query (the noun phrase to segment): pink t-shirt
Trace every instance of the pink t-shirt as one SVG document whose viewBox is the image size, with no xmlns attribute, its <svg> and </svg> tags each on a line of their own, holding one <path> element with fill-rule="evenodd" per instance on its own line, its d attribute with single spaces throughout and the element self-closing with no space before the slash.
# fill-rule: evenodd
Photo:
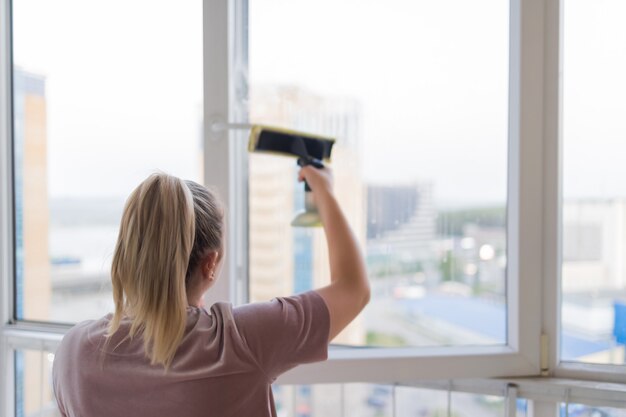
<svg viewBox="0 0 626 417">
<path fill-rule="evenodd" d="M 120 329 L 104 350 L 105 334 L 111 315 L 96 321 L 86 321 L 75 326 L 66 334 L 56 353 L 53 369 L 53 384 L 58 405 L 63 417 L 141 417 L 276 416 L 271 385 L 277 376 L 298 364 L 326 360 L 330 321 L 325 301 L 315 292 L 310 291 L 296 296 L 275 299 L 269 302 L 249 304 L 234 308 L 228 303 L 215 303 L 209 313 L 204 309 L 189 307 L 185 335 L 169 370 L 165 372 L 163 366 L 151 366 L 144 353 L 142 337 L 124 341 L 115 348 L 128 332 L 129 322 L 123 321 Z"/>
</svg>

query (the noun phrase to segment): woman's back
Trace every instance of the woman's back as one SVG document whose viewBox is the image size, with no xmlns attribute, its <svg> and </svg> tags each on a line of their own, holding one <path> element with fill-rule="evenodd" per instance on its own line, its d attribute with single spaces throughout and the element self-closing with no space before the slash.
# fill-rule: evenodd
<svg viewBox="0 0 626 417">
<path fill-rule="evenodd" d="M 324 300 L 316 292 L 308 292 L 297 296 L 275 299 L 270 302 L 250 304 L 235 308 L 226 303 L 216 303 L 209 312 L 192 306 L 187 309 L 187 322 L 183 339 L 166 373 L 163 366 L 154 366 L 146 356 L 142 338 L 125 339 L 131 322 L 123 320 L 120 329 L 107 343 L 106 336 L 111 316 L 79 324 L 66 335 L 55 359 L 53 376 L 55 392 L 62 413 L 67 416 L 115 417 L 128 416 L 270 416 L 275 415 L 271 393 L 271 383 L 279 374 L 301 363 L 324 360 L 327 355 L 329 316 Z"/>
<path fill-rule="evenodd" d="M 96 417 L 147 416 L 153 417 L 238 416 L 275 416 L 271 385 L 278 375 L 299 364 L 326 359 L 328 343 L 362 310 L 370 297 L 365 265 L 356 240 L 332 192 L 332 178 L 329 171 L 305 167 L 299 173 L 300 179 L 306 179 L 313 190 L 328 240 L 331 283 L 314 291 L 265 303 L 254 303 L 235 308 L 223 303 L 214 304 L 209 315 L 202 307 L 204 294 L 215 283 L 224 254 L 224 211 L 216 196 L 201 185 L 164 174 L 154 174 L 142 182 L 131 194 L 125 205 L 111 268 L 111 279 L 115 309 L 113 314 L 97 321 L 81 323 L 68 333 L 57 351 L 53 369 L 53 383 L 59 408 L 64 416 Z"/>
</svg>

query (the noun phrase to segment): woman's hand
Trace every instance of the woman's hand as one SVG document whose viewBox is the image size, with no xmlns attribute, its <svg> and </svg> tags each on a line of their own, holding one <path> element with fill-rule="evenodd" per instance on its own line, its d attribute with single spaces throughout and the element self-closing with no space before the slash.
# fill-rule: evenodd
<svg viewBox="0 0 626 417">
<path fill-rule="evenodd" d="M 332 170 L 328 167 L 320 168 L 316 168 L 310 165 L 308 165 L 301 168 L 298 174 L 298 180 L 301 182 L 306 180 L 314 194 L 327 192 L 332 195 L 333 187 L 333 179 Z"/>
</svg>

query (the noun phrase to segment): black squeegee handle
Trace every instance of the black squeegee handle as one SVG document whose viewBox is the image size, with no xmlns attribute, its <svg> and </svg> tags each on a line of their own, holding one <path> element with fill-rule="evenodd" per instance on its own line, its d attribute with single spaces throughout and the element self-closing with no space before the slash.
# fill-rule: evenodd
<svg viewBox="0 0 626 417">
<path fill-rule="evenodd" d="M 297 164 L 301 167 L 311 165 L 319 169 L 324 168 L 324 165 L 322 161 L 318 159 L 311 157 L 301 157 L 297 159 Z M 305 188 L 305 192 L 310 192 L 312 191 L 310 187 L 306 181 L 304 181 Z"/>
</svg>

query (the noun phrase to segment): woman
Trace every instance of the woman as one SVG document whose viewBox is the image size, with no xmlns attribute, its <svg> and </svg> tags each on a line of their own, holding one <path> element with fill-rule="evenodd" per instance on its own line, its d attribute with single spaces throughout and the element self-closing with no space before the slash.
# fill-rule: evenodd
<svg viewBox="0 0 626 417">
<path fill-rule="evenodd" d="M 299 364 L 326 359 L 328 343 L 357 316 L 370 298 L 364 263 L 354 236 L 332 192 L 332 177 L 328 168 L 303 167 L 299 173 L 299 181 L 306 180 L 312 188 L 328 241 L 331 282 L 328 286 L 294 296 L 234 307 L 227 303 L 215 303 L 208 312 L 202 308 L 203 295 L 217 279 L 223 254 L 224 225 L 222 208 L 216 196 L 200 185 L 163 174 L 153 174 L 134 190 L 125 206 L 111 271 L 115 311 L 99 320 L 79 323 L 66 334 L 56 354 L 53 371 L 54 388 L 61 415 L 88 417 L 149 416 L 153 417 L 218 416 L 276 416 L 270 385 L 278 375 Z"/>
</svg>

